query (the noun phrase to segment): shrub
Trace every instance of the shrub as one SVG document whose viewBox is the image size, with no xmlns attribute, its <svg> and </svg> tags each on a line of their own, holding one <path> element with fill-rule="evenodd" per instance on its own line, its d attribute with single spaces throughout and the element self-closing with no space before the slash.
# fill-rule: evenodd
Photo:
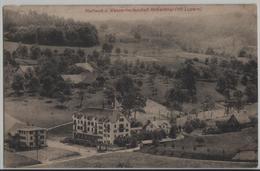
<svg viewBox="0 0 260 171">
<path fill-rule="evenodd" d="M 184 126 L 184 131 L 187 133 L 191 133 L 194 129 L 193 124 L 192 126 L 191 122 L 186 122 Z"/>
</svg>

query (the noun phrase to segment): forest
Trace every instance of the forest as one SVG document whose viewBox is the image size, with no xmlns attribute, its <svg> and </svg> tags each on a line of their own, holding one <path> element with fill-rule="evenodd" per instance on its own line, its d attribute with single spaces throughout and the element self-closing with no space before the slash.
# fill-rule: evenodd
<svg viewBox="0 0 260 171">
<path fill-rule="evenodd" d="M 5 40 L 25 43 L 30 44 L 51 45 L 60 46 L 72 46 L 91 47 L 99 44 L 98 35 L 97 30 L 93 24 L 75 21 L 72 19 L 65 19 L 60 17 L 52 16 L 45 14 L 40 14 L 36 12 L 31 11 L 27 14 L 22 14 L 17 11 L 8 10 L 4 10 L 3 20 L 4 30 L 4 36 Z"/>
</svg>

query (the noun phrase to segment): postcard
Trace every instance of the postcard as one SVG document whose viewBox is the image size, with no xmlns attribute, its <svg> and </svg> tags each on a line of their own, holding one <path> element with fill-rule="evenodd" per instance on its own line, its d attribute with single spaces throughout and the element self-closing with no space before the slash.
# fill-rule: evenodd
<svg viewBox="0 0 260 171">
<path fill-rule="evenodd" d="M 257 69 L 258 65 L 257 42 L 257 4 L 207 4 L 115 5 L 4 5 L 3 10 L 3 72 L 4 146 L 3 152 L 4 168 L 157 168 L 256 168 L 258 164 L 258 80 Z"/>
</svg>

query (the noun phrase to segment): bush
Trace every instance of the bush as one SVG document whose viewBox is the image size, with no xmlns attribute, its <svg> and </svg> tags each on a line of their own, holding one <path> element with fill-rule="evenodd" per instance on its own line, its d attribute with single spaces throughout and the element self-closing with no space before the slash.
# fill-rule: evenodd
<svg viewBox="0 0 260 171">
<path fill-rule="evenodd" d="M 186 122 L 184 125 L 184 131 L 187 133 L 191 133 L 194 129 L 194 128 L 191 122 Z"/>
</svg>

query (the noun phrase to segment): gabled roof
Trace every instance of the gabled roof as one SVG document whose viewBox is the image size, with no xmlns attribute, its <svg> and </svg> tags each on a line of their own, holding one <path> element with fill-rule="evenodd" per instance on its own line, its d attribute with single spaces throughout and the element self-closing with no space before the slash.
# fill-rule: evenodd
<svg viewBox="0 0 260 171">
<path fill-rule="evenodd" d="M 84 76 L 80 74 L 75 74 L 71 75 L 61 75 L 61 76 L 64 80 L 65 81 L 75 84 L 77 84 L 83 82 L 85 80 L 85 76 Z"/>
<path fill-rule="evenodd" d="M 74 116 L 79 118 L 86 117 L 89 119 L 95 118 L 99 120 L 101 122 L 112 122 L 112 123 L 116 122 L 119 118 L 121 116 L 123 116 L 123 114 L 119 111 L 111 109 L 97 108 L 86 108 L 80 111 L 75 113 Z M 125 118 L 127 119 L 126 116 Z"/>
<path fill-rule="evenodd" d="M 90 64 L 86 62 L 87 63 L 77 63 L 75 64 L 76 66 L 81 68 L 87 71 L 92 72 L 94 71 L 94 69 Z"/>
<path fill-rule="evenodd" d="M 18 64 L 23 65 L 37 65 L 38 63 L 38 61 L 36 60 L 27 59 L 15 58 L 15 60 Z"/>
<path fill-rule="evenodd" d="M 95 81 L 96 79 L 96 74 L 92 73 L 83 73 L 79 74 L 64 74 L 60 76 L 64 79 L 63 80 L 74 84 L 85 83 L 91 83 Z"/>
<path fill-rule="evenodd" d="M 24 73 L 26 73 L 30 70 L 34 72 L 34 67 L 29 65 L 20 65 L 19 69 Z"/>
</svg>

